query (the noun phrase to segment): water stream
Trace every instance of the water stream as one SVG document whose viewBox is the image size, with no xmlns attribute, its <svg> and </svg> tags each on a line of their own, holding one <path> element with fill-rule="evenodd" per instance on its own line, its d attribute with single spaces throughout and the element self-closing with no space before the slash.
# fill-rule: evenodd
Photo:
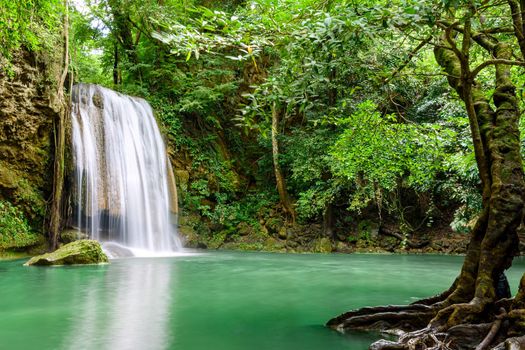
<svg viewBox="0 0 525 350">
<path fill-rule="evenodd" d="M 169 164 L 164 143 L 158 128 L 150 106 L 145 100 L 120 94 L 114 91 L 92 84 L 80 84 L 73 87 L 72 95 L 72 130 L 74 169 L 74 189 L 72 199 L 74 211 L 71 225 L 92 238 L 106 243 L 106 250 L 115 255 L 127 255 L 130 251 L 144 256 L 146 252 L 167 253 L 180 249 L 181 245 L 176 233 L 176 225 L 174 221 L 176 208 L 176 194 L 168 168 Z"/>
</svg>

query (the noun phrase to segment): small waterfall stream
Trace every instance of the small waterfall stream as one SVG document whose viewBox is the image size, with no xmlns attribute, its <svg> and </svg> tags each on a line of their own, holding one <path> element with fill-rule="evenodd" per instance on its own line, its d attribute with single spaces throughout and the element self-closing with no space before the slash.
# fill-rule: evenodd
<svg viewBox="0 0 525 350">
<path fill-rule="evenodd" d="M 176 233 L 175 215 L 177 206 L 171 198 L 176 198 L 175 191 L 164 144 L 150 106 L 145 100 L 120 94 L 114 91 L 93 84 L 80 84 L 73 87 L 72 96 L 72 130 L 74 167 L 74 179 L 72 200 L 74 209 L 72 225 L 92 238 L 102 242 L 107 246 L 117 247 L 115 251 L 146 251 L 159 253 L 179 250 L 181 245 Z"/>
</svg>

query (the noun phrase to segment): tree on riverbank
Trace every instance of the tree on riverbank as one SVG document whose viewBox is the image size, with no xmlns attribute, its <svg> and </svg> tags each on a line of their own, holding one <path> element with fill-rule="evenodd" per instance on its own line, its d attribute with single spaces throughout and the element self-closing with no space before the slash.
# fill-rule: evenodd
<svg viewBox="0 0 525 350">
<path fill-rule="evenodd" d="M 517 253 L 518 241 L 517 230 L 522 221 L 525 190 L 519 135 L 520 111 L 516 74 L 513 66 L 525 66 L 525 3 L 511 0 L 503 2 L 486 1 L 479 3 L 472 1 L 459 2 L 443 7 L 430 4 L 425 10 L 439 15 L 431 23 L 434 34 L 434 52 L 436 60 L 447 75 L 449 83 L 464 103 L 468 114 L 476 159 L 482 185 L 483 208 L 470 235 L 470 242 L 461 272 L 450 289 L 436 297 L 419 301 L 409 306 L 363 309 L 344 314 L 330 321 L 329 326 L 339 329 L 364 328 L 401 328 L 410 332 L 403 335 L 397 343 L 377 343 L 376 349 L 440 348 L 446 345 L 455 348 L 477 342 L 481 344 L 476 349 L 484 349 L 501 342 L 496 348 L 525 348 L 523 321 L 525 301 L 525 276 L 521 281 L 518 293 L 513 299 L 504 299 L 496 292 L 501 275 Z"/>
</svg>

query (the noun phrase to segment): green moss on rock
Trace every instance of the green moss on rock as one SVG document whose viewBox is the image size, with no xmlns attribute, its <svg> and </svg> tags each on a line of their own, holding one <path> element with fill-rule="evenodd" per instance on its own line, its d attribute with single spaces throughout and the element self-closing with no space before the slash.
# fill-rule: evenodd
<svg viewBox="0 0 525 350">
<path fill-rule="evenodd" d="M 92 264 L 107 263 L 108 259 L 98 242 L 93 240 L 80 240 L 65 245 L 53 252 L 33 257 L 23 265 L 28 266 L 36 265 L 39 266 L 62 265 L 85 264 Z"/>
<path fill-rule="evenodd" d="M 68 229 L 63 231 L 62 231 L 60 235 L 60 241 L 67 244 L 76 241 L 81 240 L 85 240 L 89 238 L 87 234 L 84 233 L 77 230 L 72 229 Z"/>
<path fill-rule="evenodd" d="M 319 239 L 314 242 L 314 252 L 325 253 L 330 253 L 332 250 L 332 244 L 329 238 L 324 237 Z"/>
<path fill-rule="evenodd" d="M 37 245 L 42 243 L 43 237 L 38 235 L 31 231 L 31 229 L 24 215 L 20 209 L 9 202 L 0 200 L 0 250 L 19 249 Z"/>
</svg>

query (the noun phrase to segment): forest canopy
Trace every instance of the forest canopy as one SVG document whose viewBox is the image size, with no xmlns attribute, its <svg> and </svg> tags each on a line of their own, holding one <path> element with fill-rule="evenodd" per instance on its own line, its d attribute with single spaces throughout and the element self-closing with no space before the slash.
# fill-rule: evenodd
<svg viewBox="0 0 525 350">
<path fill-rule="evenodd" d="M 100 0 L 96 1 L 68 1 L 6 2 L 1 11 L 2 55 L 8 62 L 15 49 L 22 46 L 45 55 L 61 36 L 60 25 L 66 5 L 69 10 L 69 82 L 95 83 L 146 98 L 151 102 L 169 137 L 172 153 L 185 153 L 192 179 L 182 196 L 183 207 L 209 219 L 212 223 L 234 227 L 247 219 L 257 226 L 258 216 L 277 205 L 289 220 L 302 223 L 317 222 L 343 227 L 363 215 L 381 223 L 384 219 L 396 222 L 405 236 L 440 220 L 449 221 L 456 232 L 465 232 L 481 208 L 480 188 L 467 114 L 459 95 L 446 81 L 450 76 L 436 61 L 433 50 L 438 46 L 441 29 L 470 2 L 460 1 L 377 1 L 373 4 L 359 1 L 169 1 Z M 482 3 L 480 12 L 471 25 L 477 30 L 489 30 L 500 23 L 509 10 Z M 468 50 L 473 66 L 486 60 L 491 55 L 474 45 Z M 489 65 L 475 74 L 481 85 L 489 84 L 494 66 Z M 512 80 L 522 87 L 522 67 L 511 66 Z M 505 39 L 509 31 L 505 28 L 495 34 Z M 523 93 L 521 89 L 517 101 L 523 106 Z M 445 212 L 444 207 L 455 207 L 453 212 Z"/>
</svg>

